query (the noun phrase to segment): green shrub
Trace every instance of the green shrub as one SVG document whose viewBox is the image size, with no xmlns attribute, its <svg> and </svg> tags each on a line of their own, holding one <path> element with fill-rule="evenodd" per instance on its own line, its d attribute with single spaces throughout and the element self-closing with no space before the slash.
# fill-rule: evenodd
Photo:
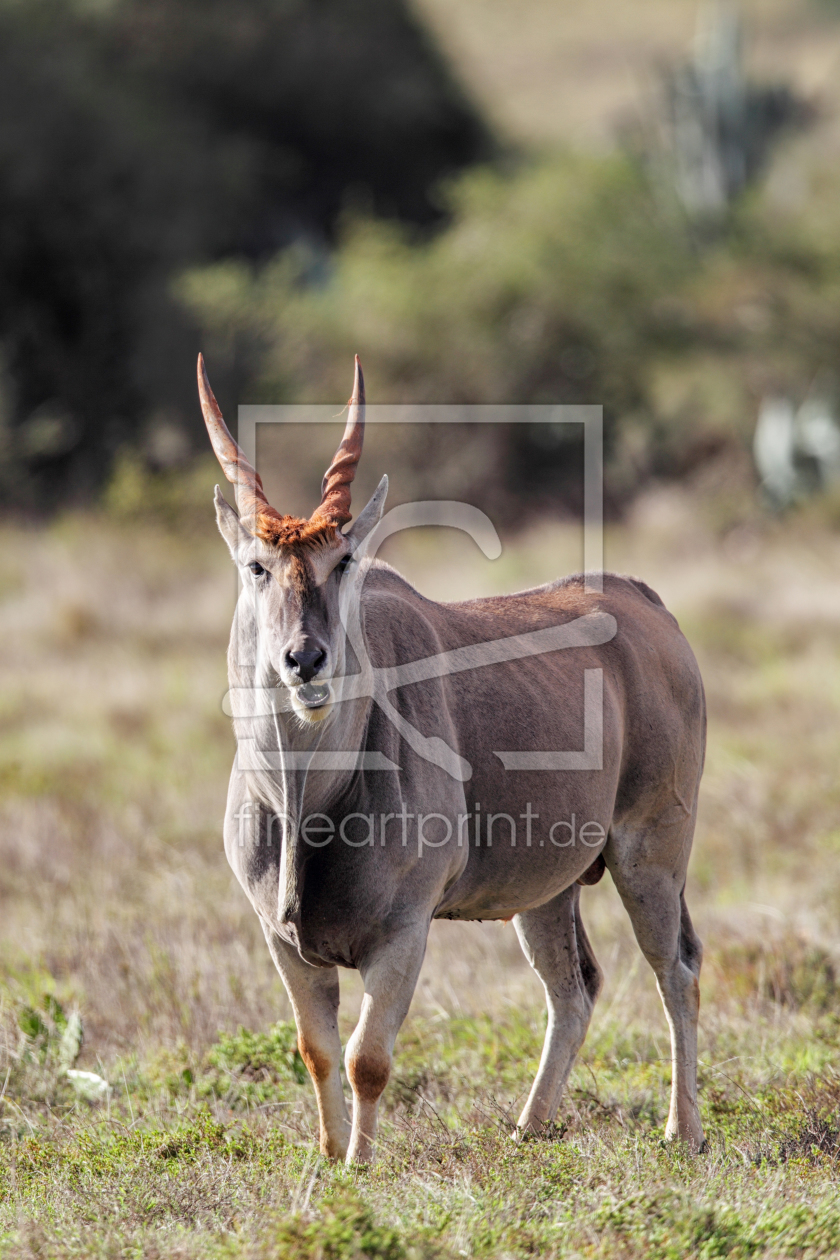
<svg viewBox="0 0 840 1260">
<path fill-rule="evenodd" d="M 194 1097 L 207 1100 L 220 1098 L 230 1107 L 246 1107 L 280 1101 L 287 1095 L 289 1087 L 308 1082 L 308 1074 L 297 1048 L 297 1036 L 294 1024 L 281 1021 L 263 1032 L 254 1032 L 242 1027 L 231 1033 L 222 1032 L 213 1046 L 198 1060 L 183 1044 L 159 1052 L 145 1068 L 143 1079 L 152 1090 L 161 1089 L 173 1097 Z"/>
<path fill-rule="evenodd" d="M 605 407 L 609 495 L 619 502 L 649 475 L 684 476 L 711 459 L 727 469 L 729 499 L 742 504 L 752 476 L 749 449 L 760 399 L 766 393 L 785 393 L 798 403 L 814 388 L 833 397 L 840 340 L 840 232 L 837 219 L 840 183 L 830 172 L 813 171 L 810 197 L 792 210 L 776 203 L 770 182 L 743 195 L 714 241 L 695 241 L 684 219 L 629 157 L 555 153 L 512 166 L 472 170 L 448 187 L 451 223 L 435 237 L 420 237 L 391 222 L 352 218 L 337 249 L 328 259 L 295 247 L 260 269 L 230 261 L 185 275 L 177 291 L 205 328 L 207 350 L 222 366 L 241 355 L 256 368 L 248 401 L 339 401 L 347 396 L 353 353 L 358 351 L 366 368 L 370 401 L 436 403 L 597 403 Z M 459 491 L 500 517 L 578 504 L 572 489 L 581 480 L 570 428 L 521 425 L 473 435 L 460 429 L 450 448 L 443 434 L 409 436 L 387 450 L 407 495 L 440 495 L 439 469 L 459 464 Z M 738 522 L 728 509 L 720 532 Z"/>
<path fill-rule="evenodd" d="M 235 1033 L 220 1035 L 216 1044 L 207 1054 L 206 1062 L 209 1067 L 252 1081 L 267 1080 L 274 1082 L 286 1080 L 302 1083 L 307 1079 L 306 1069 L 297 1047 L 297 1033 L 294 1023 L 279 1021 L 266 1032 L 253 1032 L 240 1026 Z"/>
<path fill-rule="evenodd" d="M 300 1215 L 282 1224 L 270 1246 L 270 1254 L 280 1256 L 285 1260 L 405 1260 L 408 1253 L 405 1243 L 397 1231 L 377 1223 L 372 1210 L 355 1192 L 349 1190 L 329 1197 L 323 1202 L 319 1215 L 312 1220 Z"/>
<path fill-rule="evenodd" d="M 596 403 L 606 407 L 608 445 L 615 434 L 616 419 L 634 416 L 646 401 L 645 375 L 652 354 L 674 341 L 674 320 L 665 300 L 695 264 L 681 221 L 659 207 L 640 171 L 625 157 L 593 158 L 563 154 L 524 163 L 512 172 L 486 168 L 471 172 L 449 188 L 452 225 L 432 239 L 417 238 L 393 223 L 353 220 L 325 273 L 304 250 L 288 250 L 259 272 L 228 262 L 186 275 L 180 287 L 181 296 L 207 327 L 207 357 L 223 363 L 237 346 L 247 345 L 260 366 L 252 397 L 260 401 L 337 400 L 346 397 L 354 351 L 363 358 L 372 402 L 473 403 Z M 580 481 L 574 442 L 580 440 L 576 426 L 518 425 L 475 434 L 457 432 L 458 462 L 467 483 L 459 489 L 500 513 L 520 511 L 525 490 L 532 510 L 555 504 L 559 493 Z M 408 493 L 440 495 L 438 469 L 456 457 L 444 434 L 417 433 L 396 454 Z"/>
</svg>

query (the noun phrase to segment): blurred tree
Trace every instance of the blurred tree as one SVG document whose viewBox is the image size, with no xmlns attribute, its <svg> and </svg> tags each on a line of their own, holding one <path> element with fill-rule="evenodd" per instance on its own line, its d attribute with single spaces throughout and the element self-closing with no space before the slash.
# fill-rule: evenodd
<svg viewBox="0 0 840 1260">
<path fill-rule="evenodd" d="M 337 215 L 348 202 L 377 213 L 426 224 L 440 217 L 442 207 L 433 194 L 440 177 L 491 151 L 488 133 L 465 99 L 437 51 L 405 4 L 389 0 L 136 0 L 125 0 L 108 34 L 114 39 L 116 59 L 158 102 L 165 101 L 167 114 L 201 116 L 212 134 L 236 139 L 248 154 L 255 179 L 255 201 L 235 243 L 249 253 L 259 255 L 314 231 L 330 236 Z"/>
<path fill-rule="evenodd" d="M 718 1 L 700 7 L 693 59 L 674 69 L 666 79 L 670 147 L 668 170 L 686 212 L 698 226 L 720 230 L 727 212 L 746 187 L 759 176 L 782 133 L 814 122 L 814 108 L 785 84 L 759 86 L 748 82 L 743 65 L 743 30 L 738 6 Z"/>
<path fill-rule="evenodd" d="M 450 186 L 451 220 L 429 240 L 372 218 L 349 222 L 321 282 L 311 283 L 312 258 L 300 243 L 257 269 L 228 261 L 188 273 L 180 290 L 205 323 L 207 354 L 214 365 L 234 341 L 253 348 L 250 401 L 331 401 L 345 396 L 353 350 L 363 357 L 371 401 L 415 403 L 599 403 L 604 404 L 608 503 L 618 508 L 650 477 L 718 479 L 745 475 L 719 515 L 731 523 L 750 500 L 750 443 L 762 397 L 829 400 L 836 415 L 840 386 L 840 172 L 829 166 L 802 167 L 793 145 L 779 156 L 806 177 L 807 195 L 792 207 L 773 193 L 791 167 L 785 164 L 735 199 L 720 230 L 702 244 L 678 201 L 625 153 L 594 157 L 561 152 L 507 167 L 468 171 Z M 582 483 L 574 426 L 519 425 L 478 432 L 458 425 L 408 426 L 401 439 L 377 433 L 377 445 L 394 479 L 394 497 L 468 497 L 498 520 L 519 524 L 530 515 L 579 509 Z M 301 470 L 306 455 L 289 433 L 286 463 Z M 824 440 L 809 422 L 808 445 Z"/>
<path fill-rule="evenodd" d="M 172 278 L 186 265 L 237 255 L 253 259 L 302 237 L 323 253 L 344 206 L 356 204 L 425 225 L 440 216 L 433 185 L 448 172 L 491 151 L 490 137 L 401 0 L 131 0 L 95 6 L 63 0 L 0 0 L 0 366 L 4 370 L 0 468 L 5 502 L 49 504 L 87 493 L 102 480 L 117 447 L 146 428 L 160 431 L 195 422 L 193 366 L 199 333 L 170 293 Z M 222 395 L 239 392 L 237 379 L 220 380 Z M 179 443 L 163 440 L 156 449 L 176 453 Z"/>
<path fill-rule="evenodd" d="M 648 369 L 652 356 L 681 342 L 669 299 L 697 264 L 681 217 L 660 206 L 642 172 L 622 155 L 596 158 L 561 152 L 504 170 L 484 168 L 468 172 L 448 188 L 451 221 L 431 239 L 419 241 L 407 230 L 366 218 L 349 223 L 322 284 L 304 283 L 312 260 L 301 246 L 283 252 L 257 271 L 228 262 L 188 274 L 181 290 L 203 319 L 214 362 L 235 335 L 255 347 L 255 394 L 264 401 L 328 401 L 346 394 L 348 365 L 357 350 L 364 361 L 371 402 L 604 404 L 608 455 L 615 449 L 619 418 L 625 425 L 646 410 Z M 491 433 L 460 426 L 431 426 L 436 432 L 406 432 L 404 448 L 391 452 L 391 470 L 401 474 L 394 493 L 420 497 L 463 492 L 498 520 L 520 521 L 530 514 L 581 508 L 581 428 L 575 425 L 495 425 Z M 448 466 L 460 468 L 458 486 L 444 486 L 442 478 Z M 613 475 L 607 489 L 616 502 L 625 489 Z"/>
</svg>

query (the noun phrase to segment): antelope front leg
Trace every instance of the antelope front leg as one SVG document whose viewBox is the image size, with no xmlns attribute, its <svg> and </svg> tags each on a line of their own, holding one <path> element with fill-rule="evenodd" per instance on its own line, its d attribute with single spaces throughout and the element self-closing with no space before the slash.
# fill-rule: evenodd
<svg viewBox="0 0 840 1260">
<path fill-rule="evenodd" d="M 392 939 L 360 967 L 365 991 L 359 1023 L 348 1043 L 345 1058 L 347 1074 L 353 1090 L 353 1123 L 347 1162 L 367 1162 L 372 1160 L 379 1102 L 390 1075 L 395 1039 L 409 1008 L 424 955 L 429 924 L 423 924 L 421 928 Z"/>
<path fill-rule="evenodd" d="M 304 963 L 297 952 L 277 935 L 261 920 L 272 957 L 283 981 L 291 1002 L 298 1032 L 298 1047 L 314 1084 L 320 1120 L 320 1152 L 331 1159 L 343 1159 L 347 1152 L 350 1135 L 350 1123 L 340 1075 L 341 1049 L 337 1018 L 339 1002 L 339 985 L 337 967 L 317 968 Z"/>
</svg>

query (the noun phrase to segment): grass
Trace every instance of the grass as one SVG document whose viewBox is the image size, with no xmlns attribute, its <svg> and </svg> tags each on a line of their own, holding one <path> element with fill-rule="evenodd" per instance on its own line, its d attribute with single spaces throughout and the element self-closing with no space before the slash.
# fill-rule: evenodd
<svg viewBox="0 0 840 1260">
<path fill-rule="evenodd" d="M 419 11 L 431 26 L 483 109 L 504 133 L 532 143 L 572 143 L 586 148 L 614 143 L 616 128 L 645 108 L 657 85 L 660 66 L 684 60 L 689 55 L 701 6 L 696 0 L 591 0 L 586 6 L 559 5 L 549 0 L 529 0 L 514 7 L 501 0 L 415 0 Z M 831 118 L 836 120 L 837 88 L 836 64 L 840 47 L 837 0 L 743 0 L 739 7 L 745 21 L 747 62 L 751 74 L 765 80 L 791 82 L 801 91 L 817 95 Z"/>
<path fill-rule="evenodd" d="M 705 948 L 699 1094 L 711 1150 L 696 1161 L 661 1143 L 669 1083 L 667 1030 L 650 972 L 642 961 L 608 878 L 583 892 L 584 917 L 608 980 L 554 1131 L 544 1140 L 514 1144 L 511 1125 L 535 1072 L 544 1025 L 540 987 L 521 956 L 512 927 L 437 923 L 385 1097 L 379 1161 L 369 1170 L 334 1168 L 317 1157 L 314 1097 L 295 1049 L 290 1010 L 254 917 L 225 863 L 219 834 L 233 741 L 219 703 L 225 689 L 224 648 L 235 585 L 208 511 L 179 532 L 130 512 L 71 517 L 39 530 L 6 525 L 0 534 L 0 763 L 0 951 L 0 1255 L 12 1257 L 284 1257 L 335 1260 L 424 1257 L 829 1256 L 840 1250 L 840 840 L 836 768 L 840 754 L 840 607 L 834 579 L 840 556 L 830 503 L 776 523 L 746 512 L 722 529 L 720 505 L 696 494 L 659 491 L 641 501 L 628 523 L 607 532 L 608 565 L 645 576 L 679 616 L 700 657 L 709 695 L 711 741 L 688 897 Z M 508 540 L 501 560 L 486 563 L 455 536 L 415 533 L 391 544 L 391 557 L 426 593 L 443 597 L 524 586 L 578 566 L 579 537 L 572 526 L 546 525 Z M 349 1034 L 360 1002 L 358 976 L 343 975 L 342 1033 Z"/>
</svg>

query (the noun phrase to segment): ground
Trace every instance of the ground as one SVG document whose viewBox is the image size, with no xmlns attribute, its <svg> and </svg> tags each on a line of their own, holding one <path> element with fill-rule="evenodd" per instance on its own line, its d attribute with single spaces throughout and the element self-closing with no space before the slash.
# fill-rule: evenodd
<svg viewBox="0 0 840 1260">
<path fill-rule="evenodd" d="M 840 540 L 831 503 L 778 521 L 714 500 L 701 488 L 650 491 L 626 522 L 607 531 L 607 565 L 645 578 L 677 614 L 699 657 L 710 700 L 709 752 L 687 898 L 707 951 L 702 978 L 700 1099 L 710 1150 L 696 1160 L 662 1143 L 669 1079 L 667 1028 L 651 974 L 638 952 L 609 877 L 582 892 L 583 912 L 607 980 L 556 1128 L 546 1139 L 515 1145 L 510 1129 L 536 1069 L 544 1024 L 541 989 L 521 957 L 512 926 L 437 923 L 385 1100 L 378 1162 L 369 1170 L 344 1171 L 318 1158 L 313 1093 L 295 1051 L 289 1007 L 255 919 L 224 860 L 220 830 L 233 739 L 221 708 L 234 577 L 208 507 L 173 530 L 132 513 L 73 515 L 44 528 L 4 527 L 0 536 L 0 765 L 0 954 L 0 1254 L 7 1256 L 279 1257 L 818 1256 L 840 1251 L 840 840 L 837 769 L 840 748 Z M 579 567 L 578 527 L 548 522 L 506 539 L 502 558 L 490 563 L 456 533 L 408 535 L 390 555 L 426 594 L 441 597 L 520 588 Z M 358 976 L 345 973 L 342 1031 L 347 1036 L 361 997 Z"/>
</svg>

